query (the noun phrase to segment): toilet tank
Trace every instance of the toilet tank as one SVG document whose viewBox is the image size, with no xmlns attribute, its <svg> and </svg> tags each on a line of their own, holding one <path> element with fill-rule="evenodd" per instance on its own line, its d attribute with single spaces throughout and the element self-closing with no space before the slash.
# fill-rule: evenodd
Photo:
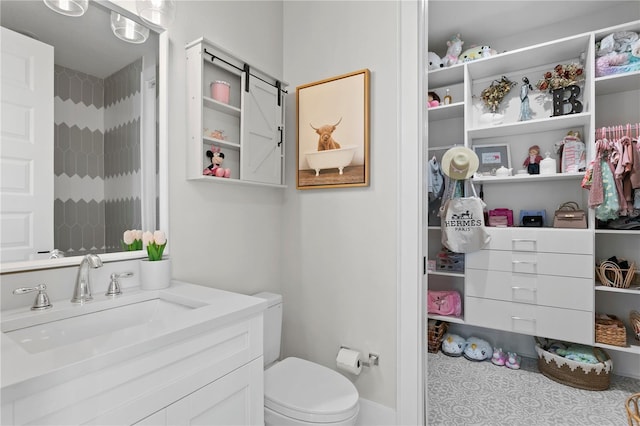
<svg viewBox="0 0 640 426">
<path fill-rule="evenodd" d="M 260 292 L 252 296 L 267 300 L 268 306 L 264 313 L 264 318 L 263 322 L 264 332 L 263 342 L 264 350 L 264 366 L 268 366 L 280 358 L 282 320 L 282 296 L 277 294 L 265 292 Z"/>
</svg>

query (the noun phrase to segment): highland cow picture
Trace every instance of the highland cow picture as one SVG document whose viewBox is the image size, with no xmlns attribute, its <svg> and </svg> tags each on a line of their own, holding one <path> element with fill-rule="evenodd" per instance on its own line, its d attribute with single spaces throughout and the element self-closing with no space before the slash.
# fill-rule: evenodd
<svg viewBox="0 0 640 426">
<path fill-rule="evenodd" d="M 369 69 L 349 73 L 296 87 L 297 117 L 297 189 L 311 189 L 335 187 L 369 186 Z"/>
</svg>

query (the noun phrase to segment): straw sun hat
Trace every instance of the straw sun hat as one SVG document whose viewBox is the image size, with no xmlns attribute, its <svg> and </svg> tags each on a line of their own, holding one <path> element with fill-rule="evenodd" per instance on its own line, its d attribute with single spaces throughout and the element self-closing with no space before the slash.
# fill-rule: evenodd
<svg viewBox="0 0 640 426">
<path fill-rule="evenodd" d="M 442 170 L 446 175 L 452 179 L 459 180 L 469 179 L 477 171 L 479 164 L 478 156 L 471 149 L 464 147 L 453 147 L 445 152 L 442 158 L 441 164 Z"/>
</svg>

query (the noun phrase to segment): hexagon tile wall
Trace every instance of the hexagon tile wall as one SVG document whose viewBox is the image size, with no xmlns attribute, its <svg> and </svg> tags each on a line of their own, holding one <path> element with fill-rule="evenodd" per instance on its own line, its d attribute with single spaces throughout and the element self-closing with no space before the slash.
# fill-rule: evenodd
<svg viewBox="0 0 640 426">
<path fill-rule="evenodd" d="M 140 176 L 140 107 L 140 84 L 142 60 L 138 60 L 104 80 L 87 74 L 55 65 L 55 128 L 54 171 L 55 175 L 54 192 L 54 246 L 70 255 L 119 250 L 122 233 L 128 229 L 141 229 Z"/>
</svg>

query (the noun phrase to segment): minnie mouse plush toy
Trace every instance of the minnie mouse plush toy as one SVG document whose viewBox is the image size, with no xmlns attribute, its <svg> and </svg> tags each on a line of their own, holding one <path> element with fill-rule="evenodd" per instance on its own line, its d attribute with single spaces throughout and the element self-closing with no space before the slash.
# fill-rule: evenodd
<svg viewBox="0 0 640 426">
<path fill-rule="evenodd" d="M 218 177 L 229 178 L 231 174 L 230 168 L 222 168 L 221 166 L 224 160 L 224 153 L 221 152 L 219 147 L 212 145 L 210 150 L 207 150 L 206 155 L 210 159 L 211 163 L 208 167 L 203 170 L 203 175 L 215 176 Z"/>
</svg>

